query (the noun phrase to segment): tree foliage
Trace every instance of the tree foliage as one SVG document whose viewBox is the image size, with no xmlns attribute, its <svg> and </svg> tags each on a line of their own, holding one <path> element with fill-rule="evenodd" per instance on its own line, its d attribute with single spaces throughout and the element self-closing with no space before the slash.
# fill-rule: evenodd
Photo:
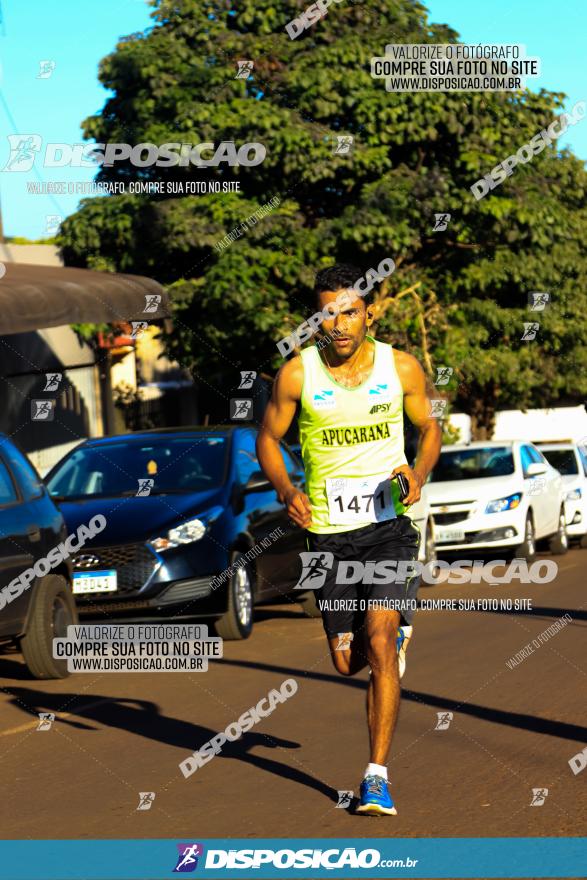
<svg viewBox="0 0 587 880">
<path fill-rule="evenodd" d="M 490 433 L 496 408 L 540 406 L 583 400 L 587 389 L 587 295 L 582 281 L 587 267 L 585 190 L 587 178 L 582 161 L 553 144 L 477 203 L 469 186 L 551 123 L 563 106 L 561 93 L 391 93 L 370 74 L 370 58 L 383 55 L 386 43 L 456 42 L 458 35 L 449 26 L 429 23 L 426 8 L 413 0 L 370 0 L 332 4 L 327 15 L 292 42 L 283 28 L 308 5 L 304 0 L 158 0 L 152 29 L 124 38 L 100 66 L 100 81 L 114 93 L 100 113 L 84 121 L 85 136 L 101 142 L 155 143 L 260 142 L 268 148 L 265 162 L 254 168 L 135 168 L 129 164 L 99 170 L 103 180 L 239 180 L 241 192 L 200 196 L 111 196 L 84 200 L 77 213 L 63 223 L 59 239 L 67 264 L 105 267 L 150 275 L 171 286 L 175 304 L 175 331 L 168 341 L 169 353 L 190 369 L 198 381 L 221 392 L 241 368 L 273 373 L 281 362 L 275 342 L 315 311 L 311 291 L 315 270 L 340 260 L 367 268 L 391 255 L 398 265 L 383 291 L 392 300 L 380 308 L 377 337 L 401 344 L 423 358 L 422 317 L 409 297 L 394 303 L 393 296 L 418 283 L 426 320 L 426 347 L 432 363 L 452 366 L 455 372 L 447 391 L 456 405 L 472 415 L 478 436 Z M 277 194 L 279 206 L 220 254 L 213 245 Z M 528 293 L 548 290 L 553 303 L 542 313 L 529 312 Z M 353 135 L 355 143 L 351 154 L 333 155 L 337 134 Z M 254 73 L 248 80 L 235 78 L 238 59 L 254 60 Z M 446 232 L 433 232 L 434 214 L 447 212 L 452 218 Z M 541 323 L 535 341 L 521 341 L 524 321 Z"/>
</svg>

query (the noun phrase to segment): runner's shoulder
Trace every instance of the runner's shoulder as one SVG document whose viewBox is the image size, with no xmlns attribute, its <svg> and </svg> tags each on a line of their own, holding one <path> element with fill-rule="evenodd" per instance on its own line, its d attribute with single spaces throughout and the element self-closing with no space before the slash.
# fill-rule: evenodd
<svg viewBox="0 0 587 880">
<path fill-rule="evenodd" d="M 303 383 L 304 371 L 302 359 L 300 355 L 296 355 L 285 362 L 279 370 L 276 377 L 277 389 L 279 394 L 287 398 L 297 400 L 301 399 L 301 392 Z"/>
<path fill-rule="evenodd" d="M 398 350 L 394 347 L 392 350 L 396 370 L 404 388 L 411 385 L 424 377 L 424 372 L 422 366 L 417 358 L 406 352 Z"/>
</svg>

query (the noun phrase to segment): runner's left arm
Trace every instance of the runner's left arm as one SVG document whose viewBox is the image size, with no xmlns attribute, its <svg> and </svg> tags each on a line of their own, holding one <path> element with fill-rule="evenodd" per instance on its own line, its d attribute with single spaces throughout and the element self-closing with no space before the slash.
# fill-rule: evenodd
<svg viewBox="0 0 587 880">
<path fill-rule="evenodd" d="M 439 457 L 442 439 L 442 433 L 437 419 L 431 416 L 432 406 L 427 387 L 426 376 L 418 360 L 405 352 L 395 352 L 395 362 L 404 392 L 404 408 L 409 419 L 419 432 L 418 451 L 413 469 L 406 465 L 395 468 L 394 473 L 400 471 L 406 475 L 410 485 L 410 491 L 404 502 L 408 506 L 420 500 L 421 489 Z"/>
</svg>

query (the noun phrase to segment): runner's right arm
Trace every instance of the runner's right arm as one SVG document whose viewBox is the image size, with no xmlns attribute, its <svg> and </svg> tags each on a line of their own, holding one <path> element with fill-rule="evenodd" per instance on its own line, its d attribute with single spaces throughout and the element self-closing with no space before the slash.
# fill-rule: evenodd
<svg viewBox="0 0 587 880">
<path fill-rule="evenodd" d="M 289 517 L 302 528 L 307 528 L 311 523 L 311 507 L 307 495 L 292 484 L 286 469 L 279 443 L 290 426 L 296 411 L 297 404 L 300 400 L 303 380 L 303 365 L 299 356 L 286 362 L 278 372 L 273 387 L 272 397 L 266 409 L 264 419 L 258 435 L 256 447 L 259 461 L 263 471 L 276 490 L 280 501 L 286 505 Z"/>
</svg>

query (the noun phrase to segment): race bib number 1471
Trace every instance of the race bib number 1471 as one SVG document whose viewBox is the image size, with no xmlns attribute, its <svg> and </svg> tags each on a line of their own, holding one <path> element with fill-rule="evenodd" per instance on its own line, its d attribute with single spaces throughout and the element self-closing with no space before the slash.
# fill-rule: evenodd
<svg viewBox="0 0 587 880">
<path fill-rule="evenodd" d="M 328 500 L 329 516 L 329 524 L 334 525 L 344 525 L 365 522 L 378 522 L 395 518 L 396 514 L 391 493 L 390 475 L 385 474 L 364 478 L 332 478 L 326 480 L 326 491 Z"/>
</svg>

